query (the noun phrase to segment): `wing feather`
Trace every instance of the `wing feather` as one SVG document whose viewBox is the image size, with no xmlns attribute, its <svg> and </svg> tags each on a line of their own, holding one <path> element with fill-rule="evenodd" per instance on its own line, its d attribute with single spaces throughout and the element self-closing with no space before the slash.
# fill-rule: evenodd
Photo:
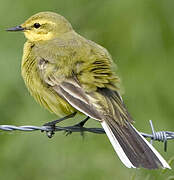
<svg viewBox="0 0 174 180">
<path fill-rule="evenodd" d="M 60 96 L 64 99 L 70 104 L 78 110 L 83 113 L 90 117 L 95 119 L 97 120 L 101 120 L 101 116 L 100 114 L 95 107 L 90 101 L 89 98 L 86 93 L 79 85 L 75 78 L 71 78 L 73 79 L 68 79 L 67 81 L 63 81 L 62 83 L 55 85 L 52 87 L 58 94 Z"/>
<path fill-rule="evenodd" d="M 68 102 L 68 103 L 79 111 L 97 120 L 104 120 L 105 116 L 109 116 L 113 117 L 116 122 L 123 125 L 125 120 L 131 122 L 132 122 L 132 119 L 127 111 L 127 110 L 124 105 L 120 95 L 115 91 L 110 90 L 106 88 L 97 88 L 99 89 L 95 93 L 90 93 L 86 92 L 82 86 L 80 85 L 78 80 L 76 76 L 75 75 L 70 78 L 65 78 L 61 83 L 59 78 L 55 75 L 51 74 L 49 78 L 44 82 L 48 83 L 57 94 Z M 97 101 L 98 98 L 98 103 Z"/>
</svg>

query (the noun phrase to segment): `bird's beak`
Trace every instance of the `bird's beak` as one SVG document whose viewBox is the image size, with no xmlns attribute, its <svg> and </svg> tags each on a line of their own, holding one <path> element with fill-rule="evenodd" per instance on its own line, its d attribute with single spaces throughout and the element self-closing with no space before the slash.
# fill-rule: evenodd
<svg viewBox="0 0 174 180">
<path fill-rule="evenodd" d="M 6 29 L 6 31 L 13 31 L 11 32 L 15 31 L 13 32 L 18 31 L 24 31 L 26 29 L 21 26 L 17 26 L 15 27 L 14 27 Z"/>
</svg>

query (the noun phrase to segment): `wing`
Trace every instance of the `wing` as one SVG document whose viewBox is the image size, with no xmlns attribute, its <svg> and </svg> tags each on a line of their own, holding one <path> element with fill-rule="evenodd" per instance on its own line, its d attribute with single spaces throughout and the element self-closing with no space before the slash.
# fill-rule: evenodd
<svg viewBox="0 0 174 180">
<path fill-rule="evenodd" d="M 64 79 L 60 84 L 59 78 L 55 75 L 51 74 L 48 79 L 47 82 L 56 93 L 62 98 L 68 102 L 68 103 L 79 111 L 92 118 L 98 120 L 103 120 L 107 117 L 110 117 L 120 124 L 124 124 L 124 120 L 131 121 L 131 118 L 124 105 L 120 95 L 115 91 L 110 90 L 107 88 L 97 88 L 97 90 L 93 92 L 87 92 L 80 84 L 76 76 L 70 77 L 72 78 Z"/>
<path fill-rule="evenodd" d="M 60 83 L 56 83 L 56 77 L 53 78 L 53 76 L 49 78 L 50 83 L 47 81 L 51 86 L 52 84 L 52 89 L 58 93 L 58 95 L 64 99 L 71 105 L 79 111 L 92 118 L 98 120 L 102 120 L 101 115 L 98 111 L 96 105 L 98 104 L 92 104 L 92 96 L 91 98 L 90 94 L 86 93 L 83 88 L 79 85 L 78 80 L 74 77 L 67 79 Z M 54 79 L 54 81 L 53 81 L 52 80 Z M 53 83 L 53 82 L 54 82 L 54 86 Z"/>
</svg>

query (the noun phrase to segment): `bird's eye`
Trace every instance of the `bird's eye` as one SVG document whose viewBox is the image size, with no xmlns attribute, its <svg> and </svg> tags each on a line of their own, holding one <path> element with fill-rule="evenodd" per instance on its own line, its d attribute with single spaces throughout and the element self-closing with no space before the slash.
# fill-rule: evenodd
<svg viewBox="0 0 174 180">
<path fill-rule="evenodd" d="M 36 29 L 40 27 L 41 25 L 39 23 L 35 23 L 34 26 Z"/>
</svg>

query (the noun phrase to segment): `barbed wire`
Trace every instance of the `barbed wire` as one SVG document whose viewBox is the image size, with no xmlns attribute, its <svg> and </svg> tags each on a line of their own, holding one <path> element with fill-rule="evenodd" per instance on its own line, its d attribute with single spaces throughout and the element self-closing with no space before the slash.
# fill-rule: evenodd
<svg viewBox="0 0 174 180">
<path fill-rule="evenodd" d="M 80 132 L 82 136 L 84 132 L 89 132 L 99 134 L 105 134 L 105 131 L 101 128 L 89 128 L 78 126 L 69 126 L 65 127 L 55 126 L 30 126 L 32 125 L 27 126 L 23 126 L 5 125 L 0 125 L 0 130 L 3 131 L 24 131 L 28 132 L 41 130 L 39 131 L 44 132 L 46 132 L 47 136 L 51 138 L 54 134 L 55 132 L 60 131 L 64 131 L 67 133 L 66 135 L 70 134 L 74 132 Z M 151 143 L 152 145 L 153 141 L 159 141 L 164 143 L 164 151 L 167 151 L 167 141 L 173 139 L 174 139 L 174 132 L 168 131 L 160 131 L 156 132 L 153 125 L 152 121 L 150 119 L 150 125 L 152 130 L 152 134 L 149 134 L 141 132 L 141 135 L 146 138 L 150 138 L 151 139 Z"/>
</svg>

